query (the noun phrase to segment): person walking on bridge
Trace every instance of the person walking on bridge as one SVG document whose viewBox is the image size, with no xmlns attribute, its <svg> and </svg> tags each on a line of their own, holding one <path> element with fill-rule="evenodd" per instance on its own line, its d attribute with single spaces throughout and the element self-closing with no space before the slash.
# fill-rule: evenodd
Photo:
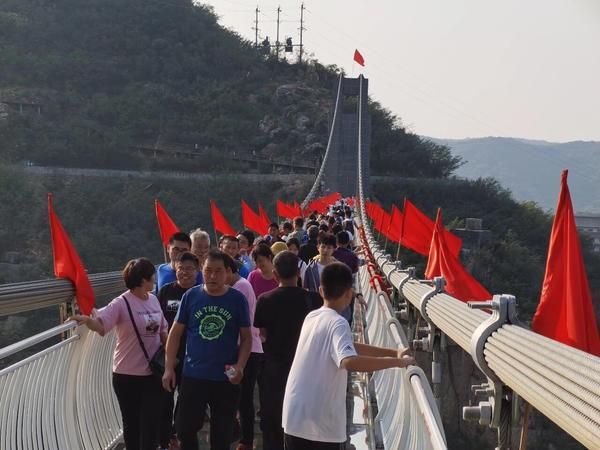
<svg viewBox="0 0 600 450">
<path fill-rule="evenodd" d="M 311 259 L 308 265 L 303 281 L 303 287 L 314 292 L 319 292 L 320 279 L 321 274 L 325 266 L 337 261 L 333 256 L 333 254 L 336 248 L 336 240 L 334 236 L 330 234 L 324 234 L 319 238 L 318 251 L 318 255 Z"/>
<path fill-rule="evenodd" d="M 113 300 L 105 307 L 96 312 L 95 316 L 75 315 L 69 318 L 87 326 L 91 330 L 104 336 L 114 328 L 116 332 L 116 344 L 113 356 L 113 367 L 112 382 L 122 415 L 124 441 L 127 450 L 156 450 L 158 443 L 158 427 L 161 410 L 162 393 L 159 380 L 152 373 L 147 355 L 154 355 L 166 340 L 167 334 L 167 323 L 164 317 L 158 300 L 152 293 L 155 281 L 155 267 L 147 258 L 139 258 L 128 262 L 123 271 L 123 277 L 128 290 Z"/>
<path fill-rule="evenodd" d="M 167 340 L 165 370 L 162 382 L 165 389 L 172 391 L 176 384 L 175 366 L 182 335 L 186 333 L 186 349 L 176 423 L 177 435 L 181 443 L 181 450 L 198 450 L 197 432 L 201 429 L 206 404 L 210 405 L 210 450 L 229 450 L 231 441 L 234 421 L 239 399 L 241 382 L 251 349 L 251 336 L 248 304 L 242 293 L 226 284 L 233 263 L 229 255 L 217 250 L 210 250 L 203 268 L 205 284 L 190 289 L 183 295 L 179 309 Z"/>
<path fill-rule="evenodd" d="M 250 272 L 243 262 L 240 256 L 240 244 L 239 240 L 236 236 L 230 235 L 223 235 L 219 241 L 219 249 L 228 255 L 235 260 L 242 262 L 242 266 L 239 267 L 239 273 L 243 278 L 247 278 Z"/>
<path fill-rule="evenodd" d="M 177 280 L 171 283 L 164 285 L 159 291 L 157 296 L 162 310 L 169 327 L 170 328 L 173 324 L 183 296 L 188 290 L 197 284 L 197 274 L 200 268 L 199 263 L 199 258 L 194 254 L 190 252 L 185 252 L 177 256 L 175 263 Z M 170 392 L 163 390 L 163 402 L 159 436 L 160 449 L 167 449 L 172 442 L 176 442 L 176 434 L 173 421 L 174 399 L 174 392 Z M 185 352 L 186 341 L 185 334 L 182 338 L 177 356 L 178 362 L 176 366 L 177 386 L 179 386 L 181 379 L 181 374 Z"/>
<path fill-rule="evenodd" d="M 369 372 L 396 367 L 405 367 L 415 362 L 407 349 L 387 349 L 354 342 L 349 324 L 339 313 L 347 307 L 354 296 L 352 272 L 344 263 L 335 262 L 324 267 L 321 275 L 320 292 L 324 300 L 324 306 L 309 313 L 304 321 L 285 390 L 282 418 L 286 450 L 343 450 L 347 439 L 346 428 L 346 401 L 347 371 Z"/>
<path fill-rule="evenodd" d="M 155 294 L 166 284 L 176 281 L 176 273 L 175 262 L 177 258 L 181 253 L 190 251 L 192 246 L 192 240 L 188 234 L 181 232 L 176 232 L 171 237 L 167 248 L 170 261 L 169 263 L 164 263 L 159 266 L 157 272 L 157 280 L 154 292 Z M 197 277 L 197 284 L 201 284 L 203 282 L 202 277 L 202 273 L 198 272 Z"/>
<path fill-rule="evenodd" d="M 274 274 L 280 284 L 277 288 L 260 296 L 254 319 L 254 325 L 260 328 L 260 335 L 264 342 L 265 363 L 263 370 L 263 387 L 260 391 L 261 415 L 261 429 L 263 433 L 263 450 L 283 450 L 283 430 L 281 426 L 283 402 L 286 383 L 295 352 L 303 321 L 309 312 L 322 306 L 323 302 L 319 294 L 297 287 L 299 273 L 298 264 L 301 260 L 291 251 L 284 251 L 274 256 Z"/>
<path fill-rule="evenodd" d="M 203 267 L 205 261 L 207 256 L 210 249 L 210 235 L 205 231 L 200 228 L 197 228 L 190 233 L 191 245 L 191 252 L 197 256 L 199 260 L 199 268 Z"/>
<path fill-rule="evenodd" d="M 307 231 L 307 242 L 302 244 L 300 248 L 298 256 L 307 264 L 309 263 L 311 259 L 319 254 L 318 247 L 319 228 L 315 225 L 311 225 Z"/>
</svg>

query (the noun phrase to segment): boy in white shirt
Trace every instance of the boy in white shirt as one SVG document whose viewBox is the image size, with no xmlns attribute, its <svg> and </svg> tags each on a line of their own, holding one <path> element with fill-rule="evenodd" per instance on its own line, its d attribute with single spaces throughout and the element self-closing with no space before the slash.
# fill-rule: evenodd
<svg viewBox="0 0 600 450">
<path fill-rule="evenodd" d="M 407 348 L 393 350 L 353 342 L 352 332 L 348 323 L 339 313 L 349 305 L 354 293 L 352 287 L 352 273 L 346 264 L 335 262 L 324 267 L 321 277 L 319 290 L 325 306 L 308 314 L 302 328 L 295 356 L 286 386 L 283 408 L 282 423 L 285 434 L 285 449 L 290 450 L 336 450 L 345 448 L 346 437 L 346 391 L 348 370 L 367 372 L 396 367 L 404 367 L 415 363 Z"/>
</svg>

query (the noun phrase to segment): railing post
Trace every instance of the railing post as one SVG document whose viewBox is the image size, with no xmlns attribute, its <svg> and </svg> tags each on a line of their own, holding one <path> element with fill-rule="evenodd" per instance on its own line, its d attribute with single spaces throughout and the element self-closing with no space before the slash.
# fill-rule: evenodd
<svg viewBox="0 0 600 450">
<path fill-rule="evenodd" d="M 478 368 L 483 372 L 487 379 L 487 383 L 472 386 L 472 390 L 476 398 L 484 398 L 475 406 L 469 406 L 463 407 L 463 420 L 477 421 L 482 425 L 497 429 L 498 445 L 495 450 L 511 450 L 511 420 L 513 407 L 512 402 L 517 401 L 517 397 L 513 396 L 512 392 L 489 367 L 485 359 L 484 350 L 486 342 L 491 335 L 505 324 L 521 325 L 517 317 L 515 296 L 503 294 L 504 295 L 495 295 L 491 301 L 483 302 L 467 302 L 470 309 L 488 309 L 493 312 L 488 319 L 479 325 L 471 339 L 471 355 Z"/>
</svg>

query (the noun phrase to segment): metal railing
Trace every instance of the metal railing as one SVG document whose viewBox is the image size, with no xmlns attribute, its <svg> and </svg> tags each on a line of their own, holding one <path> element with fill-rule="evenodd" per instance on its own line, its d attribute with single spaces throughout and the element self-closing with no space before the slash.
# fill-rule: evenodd
<svg viewBox="0 0 600 450">
<path fill-rule="evenodd" d="M 544 337 L 516 323 L 497 323 L 487 335 L 483 334 L 492 315 L 480 310 L 470 308 L 468 304 L 454 298 L 443 292 L 434 292 L 433 284 L 413 278 L 410 270 L 401 271 L 379 247 L 367 226 L 368 245 L 385 277 L 420 314 L 429 326 L 429 333 L 420 340 L 420 345 L 431 351 L 431 343 L 437 331 L 449 337 L 464 350 L 470 353 L 489 379 L 488 386 L 481 386 L 484 395 L 493 394 L 479 404 L 479 408 L 467 410 L 465 414 L 477 419 L 482 424 L 500 428 L 502 414 L 497 389 L 504 384 L 588 448 L 600 448 L 600 358 Z M 503 435 L 509 430 L 502 430 Z"/>
<path fill-rule="evenodd" d="M 23 359 L 0 371 L 0 449 L 107 449 L 112 447 L 122 434 L 121 415 L 111 384 L 112 358 L 115 343 L 114 332 L 102 337 L 72 322 L 68 322 L 0 349 L 0 360 L 28 351 L 34 346 L 47 345 L 45 349 Z M 75 293 L 70 281 L 59 279 L 0 285 L 0 316 L 13 314 L 71 302 Z M 90 280 L 97 296 L 117 295 L 125 289 L 120 271 L 90 275 Z"/>
<path fill-rule="evenodd" d="M 433 282 L 417 280 L 414 276 L 414 270 L 400 270 L 398 264 L 382 251 L 370 229 L 366 214 L 363 182 L 361 133 L 359 126 L 358 149 L 359 154 L 358 215 L 364 229 L 367 246 L 382 273 L 407 302 L 405 313 L 411 308 L 425 321 L 427 330 L 423 337 L 414 341 L 416 345 L 435 354 L 434 346 L 438 339 L 447 336 L 472 356 L 477 365 L 487 377 L 488 382 L 475 387 L 474 392 L 484 398 L 476 407 L 464 408 L 464 418 L 478 420 L 480 424 L 489 425 L 498 430 L 498 448 L 508 448 L 510 439 L 511 401 L 516 393 L 588 448 L 600 449 L 600 358 L 544 337 L 525 328 L 517 321 L 515 298 L 507 295 L 495 296 L 491 302 L 474 302 L 470 305 L 443 292 L 443 278 Z M 489 314 L 478 308 L 486 308 L 493 313 Z M 359 123 L 361 119 L 361 111 L 359 107 Z"/>
<path fill-rule="evenodd" d="M 65 279 L 50 279 L 0 285 L 0 317 L 35 310 L 71 302 L 76 294 L 71 282 Z M 91 274 L 89 278 L 97 298 L 98 297 L 115 294 L 125 289 L 121 272 L 114 272 Z"/>
<path fill-rule="evenodd" d="M 430 387 L 423 370 L 415 366 L 405 369 L 398 368 L 375 372 L 372 377 L 372 381 L 379 411 L 375 420 L 384 448 L 389 450 L 404 449 L 442 450 L 447 448 L 441 418 Z M 366 316 L 366 333 L 369 344 L 390 348 L 408 347 L 408 341 L 400 325 L 393 315 L 391 306 L 385 292 L 370 287 L 368 270 L 363 265 L 359 272 L 359 285 L 367 305 Z"/>
<path fill-rule="evenodd" d="M 0 350 L 0 360 L 62 335 L 69 335 L 59 342 L 0 371 L 0 449 L 111 449 L 122 434 L 121 416 L 111 384 L 112 355 L 115 343 L 114 332 L 102 337 L 73 322 L 68 322 Z"/>
</svg>

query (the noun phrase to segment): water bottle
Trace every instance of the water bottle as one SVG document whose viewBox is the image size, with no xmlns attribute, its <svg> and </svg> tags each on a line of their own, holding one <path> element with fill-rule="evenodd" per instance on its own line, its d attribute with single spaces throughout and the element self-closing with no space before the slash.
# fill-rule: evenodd
<svg viewBox="0 0 600 450">
<path fill-rule="evenodd" d="M 230 380 L 236 376 L 237 372 L 237 371 L 235 367 L 231 365 L 225 365 L 225 372 L 224 372 L 226 375 Z"/>
</svg>

